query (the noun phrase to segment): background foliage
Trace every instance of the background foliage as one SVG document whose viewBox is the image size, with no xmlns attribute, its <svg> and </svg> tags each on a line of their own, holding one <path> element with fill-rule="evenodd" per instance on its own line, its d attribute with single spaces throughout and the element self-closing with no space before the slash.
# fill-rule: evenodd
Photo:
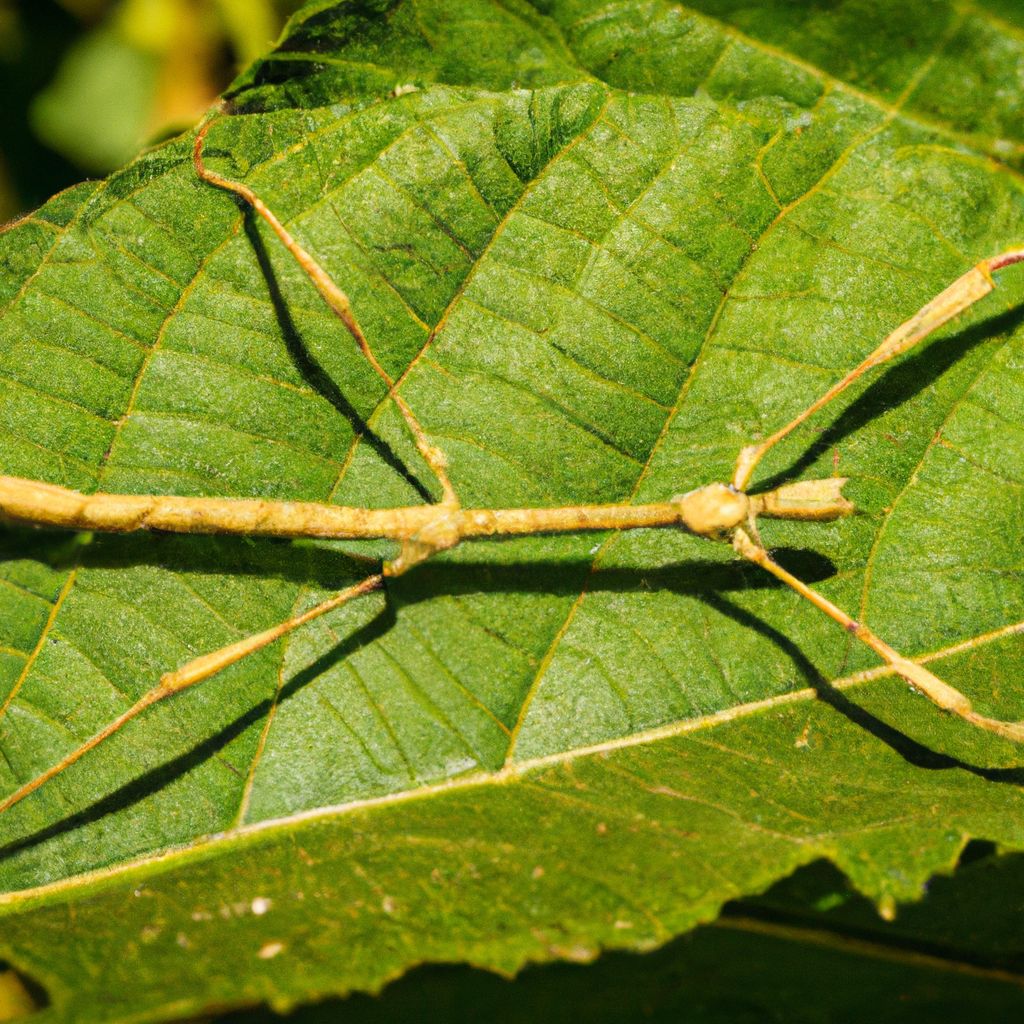
<svg viewBox="0 0 1024 1024">
<path fill-rule="evenodd" d="M 0 159 L 0 222 L 25 212 L 87 175 L 106 174 L 127 162 L 145 145 L 188 127 L 202 114 L 236 72 L 268 49 L 281 28 L 286 13 L 297 8 L 302 0 L 1 0 L 0 5 Z"/>
</svg>

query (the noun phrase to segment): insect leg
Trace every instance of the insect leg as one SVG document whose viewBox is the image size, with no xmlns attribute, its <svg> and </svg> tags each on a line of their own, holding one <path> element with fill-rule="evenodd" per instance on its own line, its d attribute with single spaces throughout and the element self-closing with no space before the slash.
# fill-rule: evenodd
<svg viewBox="0 0 1024 1024">
<path fill-rule="evenodd" d="M 771 448 L 794 429 L 840 394 L 863 374 L 907 351 L 994 290 L 993 272 L 1024 260 L 1024 249 L 1013 249 L 980 262 L 931 300 L 915 314 L 889 334 L 870 355 L 787 424 L 759 444 L 744 447 L 738 456 L 732 483 L 739 491 L 745 489 L 758 463 Z"/>
<path fill-rule="evenodd" d="M 193 158 L 196 172 L 201 179 L 215 186 L 233 193 L 246 200 L 257 214 L 268 224 L 314 285 L 326 304 L 344 324 L 373 370 L 388 388 L 389 396 L 398 407 L 415 441 L 417 448 L 442 487 L 443 503 L 458 506 L 458 499 L 447 473 L 447 461 L 443 452 L 431 443 L 414 413 L 396 389 L 396 383 L 378 361 L 352 310 L 349 298 L 318 263 L 296 240 L 276 216 L 248 185 L 227 178 L 206 167 L 202 157 L 203 144 L 212 122 L 206 122 L 199 131 L 194 143 Z"/>
<path fill-rule="evenodd" d="M 975 712 L 968 698 L 922 666 L 905 658 L 878 637 L 866 626 L 858 622 L 841 609 L 794 576 L 773 560 L 765 549 L 740 528 L 733 534 L 733 547 L 743 557 L 760 566 L 794 590 L 864 643 L 881 657 L 912 686 L 942 708 L 987 731 L 1017 742 L 1024 742 L 1024 722 L 1006 722 L 986 717 Z"/>
<path fill-rule="evenodd" d="M 162 676 L 158 684 L 118 717 L 59 761 L 0 802 L 1 814 L 72 765 L 149 707 L 189 687 L 201 682 L 310 621 L 356 598 L 381 588 L 383 581 L 382 574 L 373 574 L 303 613 L 262 632 L 197 658 L 176 670 Z"/>
</svg>

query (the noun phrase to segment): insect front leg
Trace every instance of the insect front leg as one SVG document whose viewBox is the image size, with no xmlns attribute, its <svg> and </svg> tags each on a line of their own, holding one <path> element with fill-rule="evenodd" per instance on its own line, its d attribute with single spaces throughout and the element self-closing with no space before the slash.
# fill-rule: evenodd
<svg viewBox="0 0 1024 1024">
<path fill-rule="evenodd" d="M 771 494 L 751 497 L 752 513 L 749 528 L 738 527 L 732 534 L 733 547 L 741 556 L 758 565 L 796 591 L 882 657 L 903 678 L 940 707 L 989 732 L 1017 742 L 1024 742 L 1024 723 L 1001 721 L 976 713 L 967 697 L 920 665 L 902 656 L 870 630 L 777 564 L 758 540 L 755 519 L 758 514 L 777 515 L 774 506 L 782 507 L 784 518 L 817 518 L 813 515 L 793 514 L 791 497 L 801 506 L 805 496 L 799 489 L 836 484 L 835 499 L 843 481 L 808 481 L 786 486 Z M 772 447 L 845 390 L 862 375 L 910 350 L 991 292 L 996 286 L 992 273 L 1024 260 L 1024 248 L 1015 248 L 985 260 L 969 270 L 888 335 L 878 347 L 858 365 L 788 423 L 760 443 L 742 448 L 737 459 L 732 484 L 737 491 L 744 491 L 760 461 Z M 788 491 L 787 499 L 780 504 L 777 497 Z M 826 488 L 824 505 L 830 504 Z"/>
<path fill-rule="evenodd" d="M 355 315 L 348 297 L 306 249 L 302 247 L 279 219 L 248 185 L 225 177 L 206 167 L 203 158 L 203 148 L 207 134 L 213 122 L 206 122 L 197 134 L 193 150 L 193 160 L 196 172 L 203 181 L 242 197 L 270 227 L 315 287 L 325 303 L 340 320 L 353 338 L 372 369 L 388 388 L 388 397 L 395 402 L 413 437 L 418 450 L 440 484 L 442 491 L 442 504 L 455 508 L 459 507 L 459 500 L 447 472 L 447 458 L 439 448 L 432 444 L 418 419 L 397 389 L 398 384 L 386 371 L 378 360 Z"/>
<path fill-rule="evenodd" d="M 745 447 L 739 453 L 733 475 L 733 486 L 740 490 L 745 490 L 758 464 L 773 446 L 839 395 L 864 374 L 908 351 L 989 294 L 997 285 L 991 274 L 996 271 L 1024 260 L 1024 248 L 1017 248 L 981 261 L 927 303 L 917 312 L 888 335 L 879 346 L 858 365 L 784 426 L 758 444 Z"/>
</svg>

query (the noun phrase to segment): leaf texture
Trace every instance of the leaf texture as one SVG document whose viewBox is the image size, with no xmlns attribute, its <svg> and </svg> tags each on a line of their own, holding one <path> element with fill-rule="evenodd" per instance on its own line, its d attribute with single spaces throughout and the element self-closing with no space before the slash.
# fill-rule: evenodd
<svg viewBox="0 0 1024 1024">
<path fill-rule="evenodd" d="M 52 1020 L 146 1020 L 261 999 L 282 1006 L 318 995 L 369 988 L 423 960 L 464 961 L 511 973 L 525 962 L 660 944 L 816 858 L 832 859 L 862 892 L 886 906 L 918 897 L 931 874 L 952 868 L 969 837 L 1024 847 L 1021 750 L 939 714 L 812 608 L 708 542 L 662 531 L 466 545 L 149 712 L 0 820 L 0 952 L 55 993 Z M 370 340 L 449 463 L 464 504 L 482 507 L 660 499 L 730 475 L 738 448 L 783 424 L 970 264 L 1024 239 L 1017 88 L 998 84 L 1021 61 L 1022 31 L 993 6 L 908 5 L 894 22 L 878 10 L 864 33 L 851 5 L 798 20 L 781 5 L 626 3 L 308 3 L 275 51 L 231 87 L 233 110 L 210 129 L 208 160 L 252 185 L 347 291 Z M 0 470 L 85 490 L 290 498 L 379 507 L 430 500 L 433 485 L 382 386 L 276 241 L 229 197 L 196 179 L 187 137 L 154 149 L 108 180 L 76 187 L 0 234 Z M 833 524 L 766 524 L 764 537 L 784 564 L 1001 718 L 1023 718 L 1024 388 L 1019 278 L 1008 270 L 988 303 L 776 448 L 755 483 L 842 473 L 861 514 Z M 0 794 L 47 768 L 188 658 L 266 627 L 374 570 L 388 545 L 155 536 L 77 536 L 8 530 L 0 578 Z M 76 956 L 52 959 L 69 926 Z"/>
</svg>

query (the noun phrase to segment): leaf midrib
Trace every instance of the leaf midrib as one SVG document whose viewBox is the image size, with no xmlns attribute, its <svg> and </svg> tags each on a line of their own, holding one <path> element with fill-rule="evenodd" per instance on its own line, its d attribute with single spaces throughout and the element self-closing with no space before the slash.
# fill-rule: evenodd
<svg viewBox="0 0 1024 1024">
<path fill-rule="evenodd" d="M 723 312 L 731 297 L 732 290 L 743 277 L 764 240 L 795 210 L 818 191 L 840 169 L 851 154 L 872 137 L 885 129 L 894 120 L 895 114 L 857 135 L 842 152 L 838 154 L 823 174 L 798 197 L 781 207 L 774 218 L 752 242 L 746 255 L 723 290 L 723 294 L 672 408 L 666 417 L 662 430 L 656 439 L 627 500 L 631 502 L 635 500 L 655 458 L 669 433 L 673 422 L 683 408 L 693 382 L 713 341 Z M 506 750 L 505 765 L 512 765 L 516 745 L 532 703 L 554 658 L 559 643 L 567 633 L 587 594 L 589 582 L 620 533 L 612 533 L 602 544 L 592 561 L 580 595 L 573 603 L 563 623 L 555 633 L 547 650 L 540 662 L 534 679 L 526 694 Z"/>
<path fill-rule="evenodd" d="M 201 837 L 191 842 L 30 888 L 0 893 L 0 914 L 51 898 L 64 898 L 69 890 L 86 889 L 139 870 L 162 873 L 184 862 L 206 861 L 221 855 L 227 847 L 258 841 L 263 835 L 315 823 L 325 823 L 360 811 L 373 810 L 468 789 L 513 784 L 544 768 L 564 766 L 582 758 L 597 757 L 727 725 L 732 722 L 794 704 L 818 700 L 818 689 L 807 687 L 714 712 L 695 718 L 681 720 L 625 736 L 506 765 L 495 771 L 480 770 L 406 790 L 301 811 L 240 826 Z M 927 664 L 1024 633 L 1024 620 L 940 649 L 909 657 L 916 663 Z M 885 665 L 829 680 L 826 686 L 841 692 L 895 676 L 895 670 Z M 806 841 L 783 834 L 784 839 L 799 842 Z"/>
</svg>

